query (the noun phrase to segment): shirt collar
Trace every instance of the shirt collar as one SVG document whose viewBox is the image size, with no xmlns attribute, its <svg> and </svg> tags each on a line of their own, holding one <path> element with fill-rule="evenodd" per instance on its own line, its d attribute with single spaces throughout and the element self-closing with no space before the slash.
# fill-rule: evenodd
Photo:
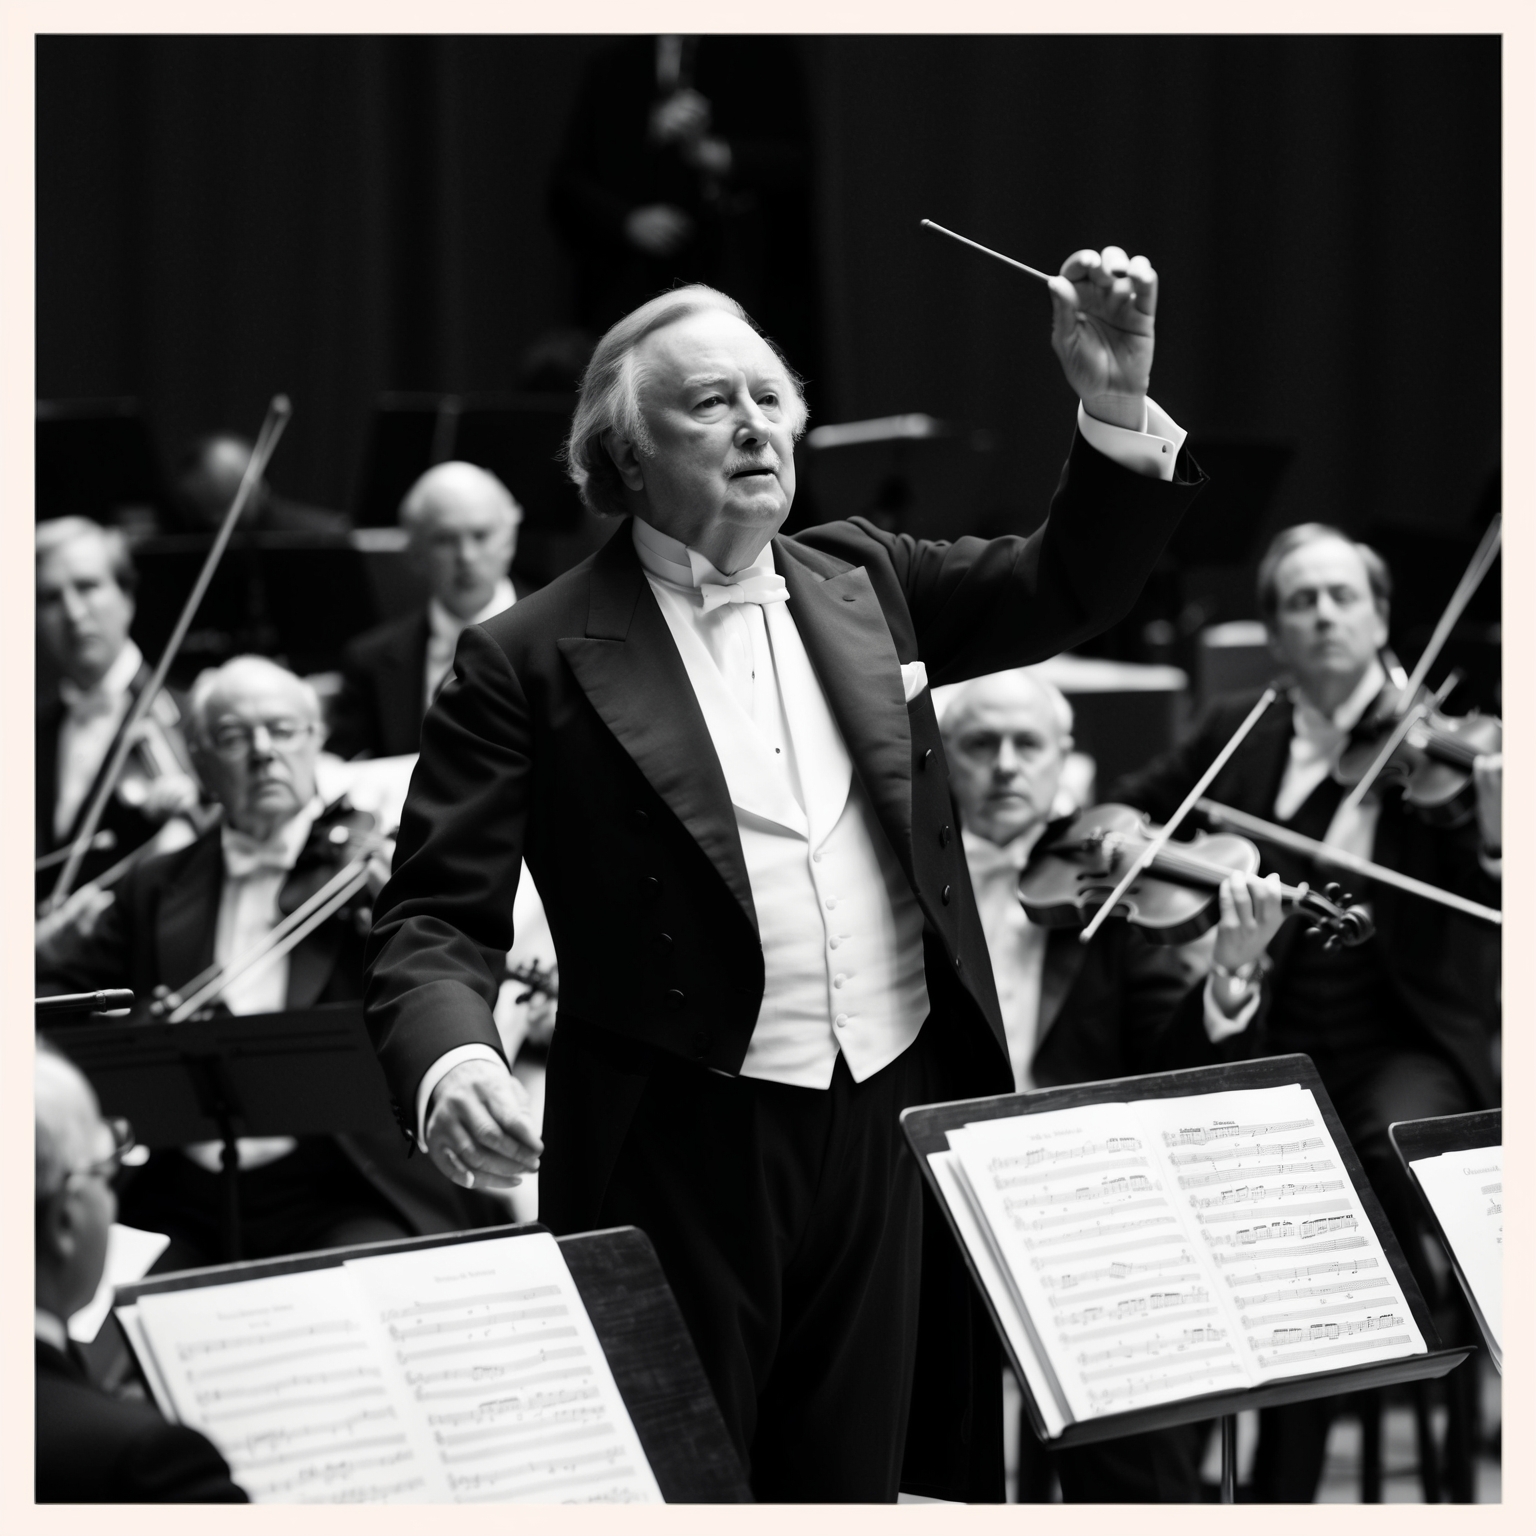
<svg viewBox="0 0 1536 1536">
<path fill-rule="evenodd" d="M 306 843 L 314 822 L 324 809 L 324 802 L 318 795 L 281 825 L 262 843 L 225 822 L 221 827 L 221 848 L 227 852 L 232 847 L 245 851 L 253 851 L 258 848 L 271 849 L 289 870 L 293 867 Z"/>
<path fill-rule="evenodd" d="M 515 590 L 509 577 L 504 576 L 498 582 L 488 603 L 468 619 L 460 619 L 435 597 L 430 599 L 428 607 L 429 625 L 434 636 L 440 640 L 455 641 L 464 628 L 485 622 L 515 604 Z"/>
<path fill-rule="evenodd" d="M 720 572 L 702 553 L 659 531 L 639 517 L 632 517 L 632 536 L 635 549 L 641 564 L 648 574 L 683 589 L 696 590 L 706 581 L 728 585 L 752 574 L 776 574 L 771 542 L 767 542 L 751 566 L 730 575 Z"/>
<path fill-rule="evenodd" d="M 1017 874 L 1025 868 L 1047 825 L 1047 821 L 1041 821 L 1001 847 L 967 829 L 962 828 L 962 840 L 969 866 L 979 877 L 1009 870 Z"/>
<path fill-rule="evenodd" d="M 36 1306 L 35 1311 L 35 1335 L 37 1339 L 52 1346 L 61 1353 L 68 1353 L 68 1335 L 65 1323 L 52 1313 Z"/>
<path fill-rule="evenodd" d="M 1292 692 L 1293 703 L 1298 713 L 1307 712 L 1312 718 L 1325 722 L 1339 730 L 1349 731 L 1356 725 L 1387 682 L 1386 673 L 1379 660 L 1373 659 L 1358 684 L 1348 697 L 1339 704 L 1330 715 L 1326 715 L 1306 700 L 1298 688 Z"/>
<path fill-rule="evenodd" d="M 117 699 L 127 694 L 144 660 L 142 653 L 134 641 L 128 638 L 118 655 L 98 682 L 89 689 L 82 689 L 68 678 L 61 678 L 59 684 L 60 694 L 66 704 L 91 694 Z"/>
</svg>

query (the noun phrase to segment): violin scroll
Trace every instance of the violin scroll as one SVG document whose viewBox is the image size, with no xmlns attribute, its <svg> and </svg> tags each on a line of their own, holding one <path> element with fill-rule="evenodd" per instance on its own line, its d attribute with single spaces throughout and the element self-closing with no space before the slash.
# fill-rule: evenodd
<svg viewBox="0 0 1536 1536">
<path fill-rule="evenodd" d="M 1374 935 L 1374 926 L 1368 911 L 1363 905 L 1354 903 L 1351 896 L 1336 882 L 1330 882 L 1320 894 L 1302 885 L 1295 901 L 1296 910 L 1304 912 L 1308 919 L 1307 935 L 1321 937 L 1325 951 L 1356 947 Z"/>
</svg>

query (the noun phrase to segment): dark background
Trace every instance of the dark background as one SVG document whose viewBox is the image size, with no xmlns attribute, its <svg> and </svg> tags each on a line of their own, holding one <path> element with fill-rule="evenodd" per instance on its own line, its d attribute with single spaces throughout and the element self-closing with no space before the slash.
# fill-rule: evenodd
<svg viewBox="0 0 1536 1536">
<path fill-rule="evenodd" d="M 1294 455 L 1254 534 L 1302 518 L 1464 536 L 1486 513 L 1499 455 L 1500 50 L 1497 37 L 1314 38 L 809 37 L 797 41 L 813 124 L 822 350 L 809 390 L 815 424 L 918 410 L 992 435 L 968 518 L 991 527 L 1033 525 L 1042 513 L 1070 435 L 1073 402 L 1048 347 L 1048 301 L 1031 281 L 916 228 L 925 215 L 1033 264 L 1054 269 L 1074 247 L 1115 242 L 1152 257 L 1163 282 L 1153 394 L 1201 441 L 1289 443 Z M 269 395 L 287 390 L 296 412 L 270 476 L 283 494 L 344 508 L 355 493 L 372 405 L 380 391 L 492 391 L 513 388 L 527 346 L 571 313 L 569 269 L 545 211 L 545 184 L 582 70 L 602 38 L 40 37 L 37 47 L 37 392 L 40 397 L 137 396 L 167 458 L 194 433 L 228 426 L 253 435 Z M 1213 581 L 1213 617 L 1238 616 L 1241 588 Z"/>
</svg>

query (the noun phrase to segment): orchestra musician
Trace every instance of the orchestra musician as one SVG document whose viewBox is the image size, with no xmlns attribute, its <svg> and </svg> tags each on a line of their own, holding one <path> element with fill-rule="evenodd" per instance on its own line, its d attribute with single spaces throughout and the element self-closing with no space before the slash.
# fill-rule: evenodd
<svg viewBox="0 0 1536 1536">
<path fill-rule="evenodd" d="M 526 590 L 511 572 L 523 510 L 504 484 L 485 468 L 455 460 L 432 467 L 416 481 L 401 502 L 398 519 L 409 536 L 411 556 L 426 575 L 431 594 L 425 607 L 380 625 L 349 642 L 342 661 L 343 683 L 329 740 L 330 750 L 345 758 L 405 755 L 417 752 L 422 718 L 449 672 L 459 635 L 467 625 L 480 623 L 510 607 Z"/>
<path fill-rule="evenodd" d="M 352 856 L 352 819 L 345 804 L 324 806 L 316 793 L 316 759 L 321 746 L 319 703 L 308 684 L 264 657 L 238 657 L 198 678 L 189 700 L 189 728 L 196 767 L 224 813 L 223 821 L 181 850 L 148 858 L 127 874 L 88 930 L 69 926 L 39 947 L 39 994 L 128 986 L 143 1000 L 183 986 L 215 962 L 229 966 L 278 925 L 286 890 L 313 885 Z M 254 1257 L 454 1230 L 506 1218 L 503 1205 L 447 1185 L 395 1137 L 244 1138 L 239 1142 L 243 1257 Z M 124 1220 L 172 1236 L 161 1269 L 193 1267 L 219 1260 L 219 1145 L 210 1142 L 154 1155 L 124 1188 Z M 222 1007 L 235 1014 L 271 1013 L 360 998 L 364 925 L 358 912 L 343 909 L 288 953 L 236 977 L 222 995 Z M 385 873 L 381 851 L 374 889 Z"/>
<path fill-rule="evenodd" d="M 1214 1064 L 1221 1058 L 1212 1040 L 1229 1032 L 1229 1019 L 1253 1016 L 1264 984 L 1248 967 L 1261 958 L 1283 919 L 1277 880 L 1231 874 L 1221 890 L 1212 975 L 1205 979 L 1179 947 L 1153 945 L 1129 922 L 1112 921 L 1084 947 L 1075 928 L 1041 928 L 1028 917 L 1019 899 L 1019 882 L 1037 851 L 1068 823 L 1054 813 L 1072 738 L 1072 707 L 1056 687 L 1026 669 L 975 678 L 949 698 L 941 722 L 967 863 L 992 965 L 1017 1091 Z M 1199 1468 L 1207 1426 L 1185 1425 L 1045 1454 L 1025 1422 L 1020 1433 L 1019 1501 L 1046 1497 L 1053 1466 L 1066 1502 L 1199 1502 Z"/>
<path fill-rule="evenodd" d="M 150 677 L 150 668 L 129 633 L 134 616 L 135 573 L 123 534 L 81 517 L 63 517 L 36 525 L 36 625 L 39 647 L 58 674 L 57 692 L 39 701 L 36 719 L 36 851 L 39 856 L 66 850 L 77 835 L 136 698 Z M 148 841 L 169 818 L 196 805 L 198 791 L 182 732 L 180 710 L 171 693 L 160 691 L 138 729 L 129 762 L 99 822 L 103 845 L 86 852 L 79 877 L 87 882 Z M 52 891 L 62 858 L 37 870 L 37 896 L 40 901 Z"/>
<path fill-rule="evenodd" d="M 35 1499 L 40 1503 L 246 1502 L 246 1494 L 231 1480 L 227 1464 L 208 1440 L 194 1429 L 167 1422 L 153 1405 L 112 1397 L 91 1383 L 68 1338 L 67 1320 L 94 1298 L 103 1273 L 116 1204 L 112 1185 L 132 1136 L 124 1122 L 103 1122 L 94 1093 L 74 1065 L 40 1040 L 33 1067 L 36 1140 L 35 1189 Z"/>
<path fill-rule="evenodd" d="M 1371 901 L 1376 935 L 1362 946 L 1330 949 L 1300 940 L 1300 920 L 1287 921 L 1271 947 L 1274 978 L 1254 1015 L 1233 1020 L 1230 1050 L 1262 1055 L 1301 1051 L 1312 1057 L 1357 1154 L 1426 1296 L 1436 1290 L 1421 1242 L 1417 1205 L 1386 1135 L 1391 1122 L 1459 1113 L 1496 1104 L 1500 1093 L 1489 1047 L 1499 1028 L 1498 929 L 1382 883 L 1369 890 L 1348 874 L 1352 895 Z M 1480 758 L 1474 771 L 1475 807 L 1458 826 L 1435 825 L 1415 815 L 1397 793 L 1372 794 L 1352 810 L 1333 771 L 1355 728 L 1376 708 L 1389 682 L 1380 656 L 1389 632 L 1390 573 L 1377 553 L 1330 526 L 1312 523 L 1284 529 L 1272 542 L 1258 566 L 1258 602 L 1273 652 L 1293 680 L 1287 695 L 1269 708 L 1207 790 L 1211 800 L 1258 816 L 1485 905 L 1497 905 L 1501 863 L 1500 758 Z M 1334 1399 L 1265 1411 L 1254 1475 L 1255 1498 L 1277 1501 L 1311 1500 L 1316 1491 Z M 1183 743 L 1112 787 L 1109 795 L 1163 820 L 1170 816 L 1255 702 L 1251 696 L 1218 701 Z M 1266 848 L 1264 865 L 1292 883 L 1340 878 L 1292 851 Z"/>
<path fill-rule="evenodd" d="M 1033 536 L 923 544 L 854 520 L 775 538 L 790 509 L 805 404 L 794 373 L 730 298 L 700 286 L 663 293 L 615 324 L 595 349 L 573 420 L 568 461 L 589 507 L 625 518 L 597 555 L 459 641 L 454 674 L 427 716 L 392 879 L 380 897 L 369 947 L 368 1018 L 400 1114 L 444 1174 L 474 1188 L 500 1187 L 536 1167 L 541 1148 L 498 1048 L 491 1016 L 521 855 L 538 881 L 558 950 L 562 996 L 548 1064 L 540 1216 L 559 1233 L 634 1222 L 652 1238 L 758 1499 L 889 1501 L 904 1486 L 949 1497 L 1002 1498 L 998 1347 L 946 1233 L 923 1254 L 921 1180 L 897 1124 L 904 1106 L 1012 1088 L 1004 1031 L 960 844 L 928 685 L 1044 658 L 1123 615 L 1200 482 L 1177 427 L 1146 398 L 1157 282 L 1148 262 L 1115 249 L 1074 254 L 1052 284 L 1053 344 L 1080 402 L 1077 433 L 1047 523 Z"/>
</svg>

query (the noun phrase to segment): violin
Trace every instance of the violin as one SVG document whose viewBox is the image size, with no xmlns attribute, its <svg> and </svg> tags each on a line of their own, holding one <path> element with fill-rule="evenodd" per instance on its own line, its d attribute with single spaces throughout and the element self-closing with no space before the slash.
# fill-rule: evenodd
<svg viewBox="0 0 1536 1536">
<path fill-rule="evenodd" d="M 1030 919 L 1045 927 L 1082 927 L 1113 894 L 1122 875 L 1160 833 L 1147 817 L 1128 806 L 1109 804 L 1084 810 L 1038 851 L 1019 881 L 1019 897 Z M 1180 945 L 1197 937 L 1219 921 L 1219 888 L 1231 873 L 1256 874 L 1260 861 L 1260 849 L 1246 838 L 1227 833 L 1201 833 L 1189 843 L 1169 843 L 1158 849 L 1116 903 L 1115 912 L 1139 928 L 1151 943 Z M 1303 885 L 1280 888 L 1285 909 L 1305 915 L 1309 930 L 1322 933 L 1325 948 L 1359 945 L 1374 931 L 1368 913 L 1332 884 L 1322 893 Z"/>
<path fill-rule="evenodd" d="M 384 840 L 378 833 L 378 819 L 371 813 L 357 809 L 344 796 L 325 808 L 313 823 L 308 838 L 279 894 L 278 907 L 282 916 L 287 917 L 310 900 L 343 867 L 359 857 L 379 850 Z M 365 886 L 350 897 L 345 907 L 360 913 L 367 905 Z"/>
<path fill-rule="evenodd" d="M 1475 812 L 1475 792 L 1472 787 L 1473 763 L 1478 756 L 1502 751 L 1502 725 L 1499 717 L 1474 713 L 1460 717 L 1446 715 L 1430 704 L 1408 728 L 1378 772 L 1378 778 L 1401 789 L 1404 801 L 1429 825 L 1443 827 L 1459 825 Z M 1409 711 L 1401 694 L 1392 694 L 1381 709 L 1373 712 L 1353 733 L 1333 773 L 1342 785 L 1353 787 L 1366 776 L 1389 735 Z"/>
</svg>

